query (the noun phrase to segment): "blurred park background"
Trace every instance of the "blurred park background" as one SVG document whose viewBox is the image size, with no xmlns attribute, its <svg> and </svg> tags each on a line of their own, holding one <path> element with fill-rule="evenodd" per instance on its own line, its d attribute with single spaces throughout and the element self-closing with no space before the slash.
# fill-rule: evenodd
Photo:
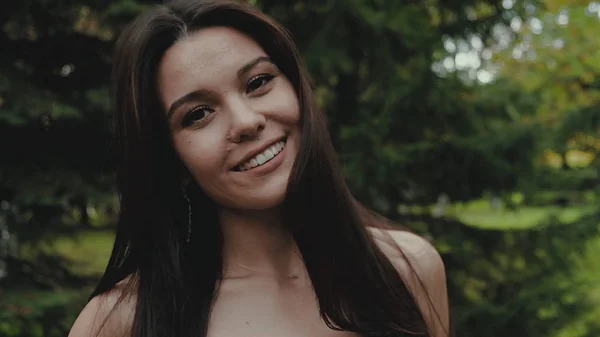
<svg viewBox="0 0 600 337">
<path fill-rule="evenodd" d="M 359 200 L 432 240 L 446 262 L 455 336 L 600 337 L 600 2 L 571 0 L 254 0 L 255 4 L 285 24 L 294 33 L 313 78 L 318 100 L 329 116 L 330 126 L 348 180 Z M 14 337 L 65 336 L 106 264 L 111 250 L 117 205 L 114 183 L 114 149 L 111 137 L 109 82 L 112 45 L 126 23 L 157 0 L 22 0 L 1 2 L 0 11 L 0 336 Z"/>
</svg>

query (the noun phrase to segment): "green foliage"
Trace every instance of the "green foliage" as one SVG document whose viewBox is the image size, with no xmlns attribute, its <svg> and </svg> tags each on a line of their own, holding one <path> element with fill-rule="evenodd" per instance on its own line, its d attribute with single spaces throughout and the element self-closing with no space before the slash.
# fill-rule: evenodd
<svg viewBox="0 0 600 337">
<path fill-rule="evenodd" d="M 349 184 L 360 201 L 433 239 L 446 261 L 456 336 L 568 336 L 570 331 L 577 331 L 576 336 L 594 336 L 600 329 L 592 297 L 586 295 L 594 289 L 574 281 L 588 239 L 598 235 L 599 216 L 589 204 L 599 193 L 598 158 L 583 167 L 570 166 L 568 158 L 575 150 L 596 156 L 599 150 L 598 51 L 593 18 L 584 11 L 585 2 L 545 1 L 518 1 L 509 9 L 499 0 L 421 1 L 313 0 L 286 2 L 271 0 L 258 0 L 252 2 L 279 20 L 293 32 L 310 71 L 320 105 L 328 116 L 332 135 Z M 116 211 L 114 188 L 108 89 L 109 59 L 116 36 L 131 18 L 158 0 L 97 0 L 43 1 L 23 0 L 0 4 L 0 42 L 3 46 L 0 62 L 0 191 L 0 216 L 20 240 L 19 256 L 12 256 L 8 277 L 3 280 L 3 293 L 16 294 L 0 303 L 0 334 L 11 336 L 63 336 L 85 299 L 56 289 L 83 287 L 106 260 L 96 260 L 89 269 L 80 267 L 81 260 L 65 258 L 89 249 L 107 254 L 107 238 L 88 234 L 114 224 Z M 467 39 L 475 34 L 496 53 L 491 62 L 499 68 L 497 81 L 483 86 L 468 80 L 468 71 L 435 72 L 433 65 L 451 54 L 444 49 L 444 39 Z M 409 209 L 427 209 L 444 194 L 453 202 L 468 202 L 496 194 L 513 207 L 510 196 L 517 190 L 523 197 L 522 205 L 533 206 L 513 218 L 488 212 L 472 217 L 450 212 L 437 218 L 427 212 L 404 212 L 399 205 L 410 205 Z M 534 15 L 544 23 L 543 33 L 533 33 L 526 24 L 521 31 L 511 31 L 509 47 L 499 48 L 493 31 L 515 19 L 531 20 Z M 535 53 L 535 58 L 514 59 L 513 49 L 526 43 Z M 67 238 L 83 231 L 95 239 L 82 248 Z M 29 287 L 57 291 L 46 295 L 25 296 L 23 279 Z M 558 25 L 556 18 L 569 5 L 571 15 L 568 26 Z M 499 224 L 493 230 L 466 226 L 469 221 Z M 560 168 L 548 166 L 548 152 L 562 158 Z M 548 42 L 560 39 L 567 41 L 566 48 L 556 49 Z"/>
<path fill-rule="evenodd" d="M 85 291 L 70 291 L 58 290 L 51 292 L 43 292 L 28 290 L 21 290 L 11 294 L 0 301 L 0 335 L 4 336 L 19 337 L 63 337 L 67 335 L 78 311 L 84 305 L 88 295 L 89 289 L 85 289 Z"/>
<path fill-rule="evenodd" d="M 451 247 L 446 262 L 449 273 L 451 296 L 454 300 L 455 325 L 466 327 L 460 331 L 461 336 L 502 335 L 512 334 L 526 336 L 548 335 L 594 310 L 594 304 L 587 300 L 591 286 L 571 282 L 575 278 L 573 265 L 579 261 L 579 256 L 585 251 L 586 245 L 577 246 L 568 242 L 585 242 L 586 238 L 598 234 L 597 217 L 591 216 L 575 224 L 565 225 L 551 218 L 546 221 L 544 226 L 521 230 L 486 230 L 468 229 L 474 233 L 467 233 L 455 226 L 449 230 L 445 225 L 443 239 L 444 245 Z M 590 328 L 598 328 L 598 324 L 589 324 Z"/>
</svg>

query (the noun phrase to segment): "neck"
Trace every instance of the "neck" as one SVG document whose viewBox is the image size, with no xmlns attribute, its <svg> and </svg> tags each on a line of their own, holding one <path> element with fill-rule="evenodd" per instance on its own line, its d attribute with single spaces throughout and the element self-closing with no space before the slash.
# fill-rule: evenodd
<svg viewBox="0 0 600 337">
<path fill-rule="evenodd" d="M 226 209 L 220 209 L 219 218 L 222 229 L 224 242 L 223 247 L 223 261 L 224 267 L 223 278 L 234 278 L 261 274 L 261 276 L 286 277 L 292 273 L 298 273 L 302 265 L 297 250 L 295 242 L 291 234 L 282 223 L 280 214 L 278 210 L 258 211 L 241 211 Z"/>
</svg>

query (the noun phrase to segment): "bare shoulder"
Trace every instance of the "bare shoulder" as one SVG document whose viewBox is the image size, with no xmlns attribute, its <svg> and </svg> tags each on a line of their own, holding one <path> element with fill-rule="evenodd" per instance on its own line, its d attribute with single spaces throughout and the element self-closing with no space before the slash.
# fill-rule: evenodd
<svg viewBox="0 0 600 337">
<path fill-rule="evenodd" d="M 443 261 L 440 255 L 431 243 L 422 237 L 411 232 L 399 230 L 389 230 L 374 228 L 369 228 L 380 248 L 397 268 L 402 272 L 415 272 L 421 277 L 425 278 L 435 276 L 440 273 L 445 274 Z M 408 262 L 412 266 L 411 270 Z"/>
<path fill-rule="evenodd" d="M 120 282 L 112 289 L 106 293 L 95 297 L 91 299 L 80 313 L 72 327 L 68 337 L 124 337 L 129 336 L 131 326 L 134 316 L 136 302 L 136 298 L 135 294 L 126 293 L 126 289 L 132 286 L 132 277 L 128 277 Z"/>
<path fill-rule="evenodd" d="M 399 230 L 390 230 L 374 228 L 369 228 L 375 241 L 397 270 L 413 295 L 424 316 L 432 337 L 443 337 L 448 336 L 449 326 L 449 314 L 445 267 L 441 256 L 431 243 L 425 239 L 411 232 Z"/>
</svg>

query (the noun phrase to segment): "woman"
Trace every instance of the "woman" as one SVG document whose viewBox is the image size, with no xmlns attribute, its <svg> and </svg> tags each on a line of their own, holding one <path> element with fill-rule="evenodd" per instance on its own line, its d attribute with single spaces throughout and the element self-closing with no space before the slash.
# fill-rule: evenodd
<svg viewBox="0 0 600 337">
<path fill-rule="evenodd" d="M 121 210 L 113 253 L 102 280 L 71 330 L 70 337 L 97 336 L 167 337 L 212 336 L 288 336 L 293 337 L 396 336 L 413 335 L 439 337 L 448 335 L 448 308 L 443 263 L 434 248 L 418 236 L 405 231 L 390 230 L 385 222 L 355 202 L 342 178 L 322 113 L 317 109 L 308 78 L 290 35 L 269 17 L 240 0 L 182 0 L 154 8 L 136 19 L 119 38 L 114 65 L 114 97 L 116 104 L 116 133 L 123 160 L 118 174 Z"/>
</svg>

